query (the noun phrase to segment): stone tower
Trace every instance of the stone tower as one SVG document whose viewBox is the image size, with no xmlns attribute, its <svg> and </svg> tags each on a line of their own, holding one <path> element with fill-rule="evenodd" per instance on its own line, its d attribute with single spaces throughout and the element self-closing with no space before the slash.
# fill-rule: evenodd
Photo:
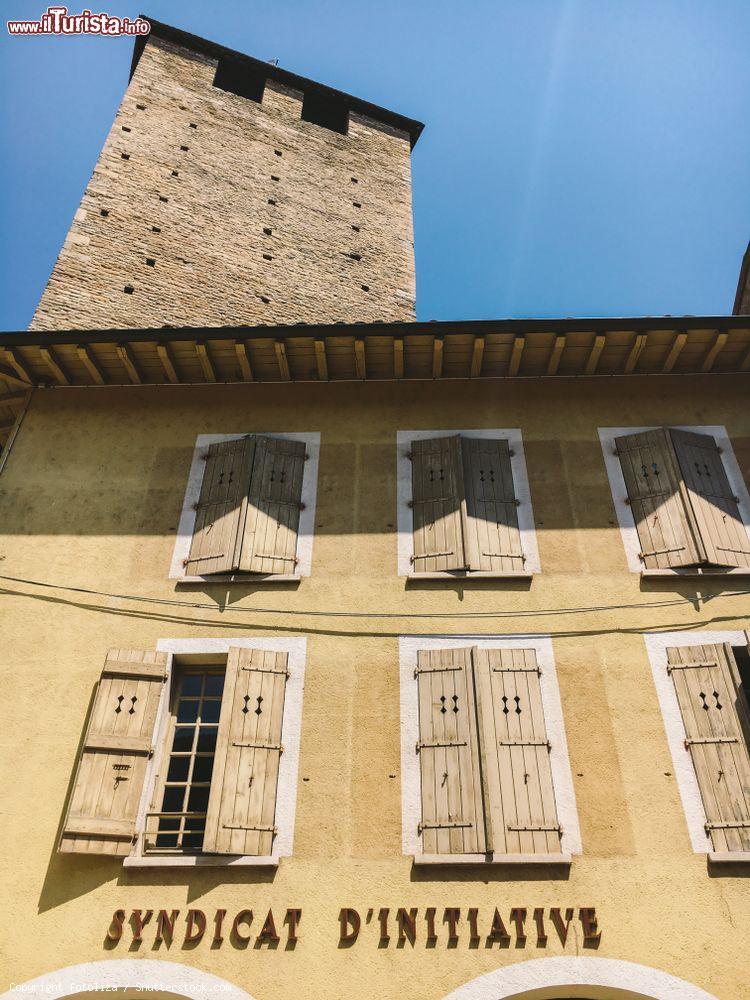
<svg viewBox="0 0 750 1000">
<path fill-rule="evenodd" d="M 137 41 L 130 83 L 30 327 L 49 330 L 393 321 L 414 319 L 415 287 L 409 153 L 422 128 L 419 123 L 233 51 L 152 21 L 152 34 Z"/>
</svg>

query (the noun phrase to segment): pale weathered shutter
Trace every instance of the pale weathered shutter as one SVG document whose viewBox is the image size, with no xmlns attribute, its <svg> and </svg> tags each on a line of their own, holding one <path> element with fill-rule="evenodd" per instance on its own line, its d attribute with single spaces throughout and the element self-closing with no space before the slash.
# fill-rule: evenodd
<svg viewBox="0 0 750 1000">
<path fill-rule="evenodd" d="M 138 811 L 148 760 L 153 748 L 154 729 L 159 701 L 166 676 L 166 653 L 114 648 L 108 652 L 95 695 L 86 733 L 77 764 L 76 774 L 59 845 L 60 852 L 128 855 L 132 848 Z"/>
<path fill-rule="evenodd" d="M 251 436 L 210 444 L 207 453 L 191 546 L 185 569 L 186 575 L 206 575 L 231 572 L 239 568 L 240 546 L 247 509 L 247 501 L 256 439 Z"/>
<path fill-rule="evenodd" d="M 517 501 L 514 488 L 509 443 L 504 439 L 472 438 L 461 437 L 466 500 L 464 530 L 464 540 L 468 565 L 471 570 L 501 573 L 524 570 L 524 561 L 517 515 Z"/>
<path fill-rule="evenodd" d="M 294 574 L 297 563 L 297 548 L 305 454 L 305 443 L 301 441 L 257 436 L 252 475 L 250 482 L 247 515 L 241 545 L 240 570 L 265 574 Z"/>
<path fill-rule="evenodd" d="M 470 648 L 422 650 L 418 652 L 417 672 L 419 715 L 419 739 L 417 750 L 420 758 L 422 818 L 419 828 L 421 834 L 424 854 L 485 854 L 487 846 L 471 652 Z"/>
<path fill-rule="evenodd" d="M 748 750 L 750 719 L 746 697 L 741 687 L 731 647 L 717 644 L 667 649 L 668 671 L 672 677 L 685 729 L 685 745 L 691 756 L 706 814 L 706 829 L 716 852 L 750 851 L 750 754 Z"/>
<path fill-rule="evenodd" d="M 468 568 L 464 548 L 462 513 L 465 503 L 460 435 L 411 441 L 413 529 L 414 550 L 412 560 L 414 572 L 438 572 Z"/>
<path fill-rule="evenodd" d="M 673 429 L 669 432 L 684 480 L 688 496 L 709 563 L 728 566 L 750 568 L 750 540 L 741 518 L 737 500 L 730 486 L 719 449 L 714 438 L 710 435 Z"/>
<path fill-rule="evenodd" d="M 496 855 L 561 855 L 561 830 L 557 814 L 550 758 L 550 745 L 542 703 L 539 669 L 534 649 L 473 649 L 481 731 L 480 736 L 483 742 L 492 836 L 491 848 Z"/>
<path fill-rule="evenodd" d="M 287 653 L 233 647 L 229 650 L 203 846 L 204 852 L 213 853 L 262 856 L 271 856 L 274 837 L 277 787 L 280 760 L 283 712 L 287 677 Z"/>
<path fill-rule="evenodd" d="M 641 558 L 645 568 L 669 568 L 702 564 L 706 559 L 689 502 L 687 492 L 668 432 L 664 428 L 617 437 L 615 443 L 624 476 L 629 501 L 637 529 L 641 548 Z"/>
</svg>

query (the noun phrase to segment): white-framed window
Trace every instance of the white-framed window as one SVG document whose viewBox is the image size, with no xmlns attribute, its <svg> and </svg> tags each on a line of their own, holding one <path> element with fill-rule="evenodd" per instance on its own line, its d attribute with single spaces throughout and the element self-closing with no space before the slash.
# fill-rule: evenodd
<svg viewBox="0 0 750 1000">
<path fill-rule="evenodd" d="M 550 636 L 430 636 L 400 637 L 400 683 L 403 853 L 414 858 L 416 864 L 567 863 L 582 850 L 576 803 Z"/>
<path fill-rule="evenodd" d="M 710 860 L 750 863 L 750 710 L 747 703 L 750 683 L 750 633 L 734 631 L 673 632 L 646 634 L 644 638 L 693 851 L 708 855 Z"/>
<path fill-rule="evenodd" d="M 185 582 L 212 582 L 248 578 L 282 582 L 297 580 L 311 573 L 320 444 L 320 433 L 279 433 L 251 432 L 244 434 L 209 434 L 197 436 L 174 548 L 169 578 Z"/>
<path fill-rule="evenodd" d="M 598 430 L 629 569 L 646 577 L 666 575 L 750 575 L 750 497 L 725 427 L 717 425 L 663 427 L 602 427 Z"/>
<path fill-rule="evenodd" d="M 96 692 L 79 758 L 59 844 L 60 852 L 123 856 L 125 867 L 273 866 L 292 853 L 298 776 L 306 643 L 304 638 L 234 638 L 161 640 L 155 650 L 112 649 L 108 652 Z"/>
<path fill-rule="evenodd" d="M 473 429 L 469 430 L 402 430 L 397 432 L 397 491 L 398 575 L 409 578 L 529 577 L 541 570 L 521 432 L 518 428 Z"/>
</svg>

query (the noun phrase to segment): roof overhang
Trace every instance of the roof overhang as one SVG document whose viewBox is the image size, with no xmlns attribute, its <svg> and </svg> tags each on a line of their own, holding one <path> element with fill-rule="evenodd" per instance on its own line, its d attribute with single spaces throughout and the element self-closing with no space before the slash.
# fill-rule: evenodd
<svg viewBox="0 0 750 1000">
<path fill-rule="evenodd" d="M 59 386 L 194 384 L 248 382 L 294 382 L 420 379 L 425 380 L 616 376 L 750 372 L 750 316 L 594 319 L 534 319 L 518 320 L 199 328 L 177 328 L 0 333 L 0 376 L 13 391 L 28 385 Z"/>
<path fill-rule="evenodd" d="M 131 68 L 131 78 L 150 37 L 157 37 L 192 51 L 201 53 L 213 59 L 227 58 L 244 64 L 253 71 L 303 93 L 314 92 L 320 96 L 344 105 L 349 110 L 385 124 L 409 135 L 411 148 L 415 145 L 424 127 L 423 123 L 293 73 L 274 65 L 157 21 L 145 14 L 138 15 L 149 22 L 151 30 L 148 35 L 136 37 Z"/>
</svg>

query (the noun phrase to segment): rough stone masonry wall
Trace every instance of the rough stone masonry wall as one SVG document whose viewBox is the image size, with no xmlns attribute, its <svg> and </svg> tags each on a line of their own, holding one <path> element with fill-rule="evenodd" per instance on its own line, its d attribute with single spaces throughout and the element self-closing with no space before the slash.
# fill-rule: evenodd
<svg viewBox="0 0 750 1000">
<path fill-rule="evenodd" d="M 261 104 L 212 87 L 216 61 L 154 38 L 146 45 L 33 320 L 30 329 L 106 328 L 413 320 L 415 291 L 408 136 L 352 113 L 347 136 L 301 120 L 302 94 L 268 80 Z"/>
</svg>

